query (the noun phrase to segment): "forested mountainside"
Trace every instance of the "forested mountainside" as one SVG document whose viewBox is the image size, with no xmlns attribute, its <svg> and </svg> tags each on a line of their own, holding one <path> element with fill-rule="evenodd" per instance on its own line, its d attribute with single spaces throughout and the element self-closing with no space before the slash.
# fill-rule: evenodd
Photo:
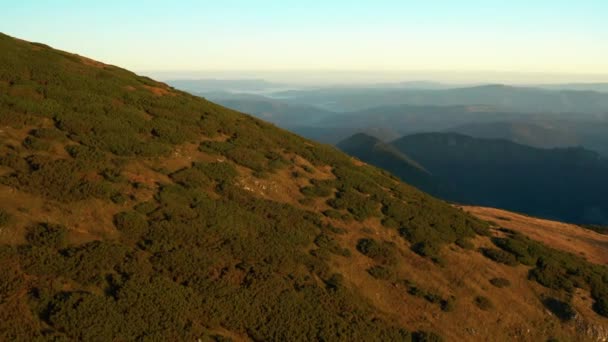
<svg viewBox="0 0 608 342">
<path fill-rule="evenodd" d="M 454 133 L 423 133 L 408 135 L 391 142 L 383 143 L 372 137 L 358 134 L 337 144 L 341 150 L 366 162 L 386 170 L 424 191 L 453 202 L 494 207 L 578 224 L 608 224 L 608 208 L 604 199 L 608 194 L 608 184 L 605 180 L 605 175 L 608 171 L 608 161 L 596 153 L 582 148 L 565 148 L 541 149 L 523 145 L 502 139 L 481 139 Z M 403 162 L 403 155 L 426 171 L 426 178 L 412 173 L 411 167 Z"/>
<path fill-rule="evenodd" d="M 605 267 L 532 240 L 519 233 L 477 219 L 402 182 L 387 173 L 357 161 L 331 147 L 313 143 L 264 122 L 127 71 L 43 45 L 0 35 L 0 340 L 216 340 L 342 340 L 346 341 L 467 339 L 492 340 L 602 337 L 608 314 L 608 272 Z"/>
</svg>

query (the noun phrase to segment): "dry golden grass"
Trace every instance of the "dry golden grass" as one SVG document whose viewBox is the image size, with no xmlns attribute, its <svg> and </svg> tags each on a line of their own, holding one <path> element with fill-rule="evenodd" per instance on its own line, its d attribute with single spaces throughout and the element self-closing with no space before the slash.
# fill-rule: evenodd
<svg viewBox="0 0 608 342">
<path fill-rule="evenodd" d="M 69 240 L 74 243 L 79 243 L 104 238 L 110 238 L 117 233 L 112 221 L 113 216 L 121 210 L 121 206 L 98 199 L 90 199 L 67 204 L 49 200 L 45 198 L 20 191 L 12 187 L 0 185 L 0 206 L 12 214 L 12 222 L 7 226 L 0 229 L 0 243 L 16 244 L 25 243 L 24 234 L 27 227 L 40 222 L 52 222 L 64 225 L 69 228 Z"/>
<path fill-rule="evenodd" d="M 144 85 L 143 87 L 148 90 L 152 93 L 158 96 L 172 95 L 174 96 L 175 95 L 171 90 L 166 87 L 156 87 Z"/>
<path fill-rule="evenodd" d="M 373 305 L 382 311 L 393 321 L 413 329 L 437 330 L 449 341 L 541 341 L 553 336 L 571 338 L 577 335 L 572 324 L 563 324 L 543 307 L 539 297 L 546 289 L 527 279 L 528 268 L 523 266 L 513 267 L 494 263 L 475 251 L 466 251 L 454 246 L 445 250 L 446 267 L 442 267 L 410 251 L 408 243 L 398 236 L 397 232 L 381 227 L 375 219 L 363 223 L 353 222 L 345 227 L 349 232 L 340 237 L 340 241 L 352 251 L 352 257 L 334 257 L 332 264 L 335 271 L 341 273 L 352 290 L 360 293 Z M 423 289 L 437 292 L 446 298 L 453 295 L 456 299 L 455 309 L 451 312 L 443 312 L 439 306 L 407 293 L 407 288 L 402 284 L 392 281 L 374 279 L 365 271 L 375 263 L 355 250 L 357 241 L 364 237 L 394 242 L 399 248 L 400 262 L 397 268 L 398 278 L 412 281 Z M 474 298 L 481 295 L 490 298 L 494 307 L 491 311 L 482 311 L 474 303 Z M 496 277 L 507 278 L 511 283 L 510 287 L 499 289 L 490 284 L 489 280 Z M 488 238 L 479 237 L 475 242 L 478 246 L 491 244 Z"/>
<path fill-rule="evenodd" d="M 583 256 L 589 261 L 594 263 L 608 265 L 608 235 L 601 234 L 575 225 L 543 219 L 535 218 L 499 209 L 482 207 L 464 206 L 464 210 L 483 220 L 495 222 L 497 225 L 520 232 L 551 247 Z"/>
</svg>

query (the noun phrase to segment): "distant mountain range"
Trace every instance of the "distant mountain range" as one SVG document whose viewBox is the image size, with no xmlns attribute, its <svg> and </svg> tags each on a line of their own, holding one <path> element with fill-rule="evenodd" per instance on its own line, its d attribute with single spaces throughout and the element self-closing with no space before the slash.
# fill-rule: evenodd
<svg viewBox="0 0 608 342">
<path fill-rule="evenodd" d="M 271 82 L 259 79 L 232 79 L 228 80 L 224 79 L 179 79 L 177 80 L 169 80 L 167 83 L 178 89 L 196 93 L 197 92 L 225 91 L 244 92 L 252 91 L 254 92 L 274 90 L 283 90 L 289 88 L 286 84 Z"/>
<path fill-rule="evenodd" d="M 597 153 L 580 148 L 539 149 L 500 139 L 480 139 L 454 133 L 428 133 L 405 136 L 383 146 L 381 152 L 377 152 L 379 143 L 376 139 L 358 134 L 338 144 L 340 149 L 366 162 L 383 168 L 428 192 L 455 202 L 503 208 L 533 215 L 573 222 L 608 223 L 608 183 L 605 178 L 608 173 L 608 161 L 599 157 Z M 410 164 L 404 165 L 404 160 L 414 161 L 431 175 L 432 182 L 412 175 Z M 386 150 L 399 152 L 387 154 Z"/>
<path fill-rule="evenodd" d="M 352 112 L 337 112 L 326 110 L 310 105 L 289 103 L 279 99 L 248 93 L 209 92 L 202 95 L 227 107 L 251 114 L 311 139 L 326 143 L 335 144 L 358 132 L 363 132 L 384 141 L 394 140 L 406 134 L 449 131 L 481 138 L 495 138 L 506 139 L 523 144 L 543 148 L 582 146 L 596 151 L 608 157 L 608 113 L 526 113 L 499 109 L 488 105 L 437 106 L 419 106 L 405 105 L 383 106 Z"/>
<path fill-rule="evenodd" d="M 486 85 L 473 87 L 436 90 L 412 89 L 380 89 L 376 88 L 362 89 L 345 89 L 293 90 L 274 94 L 288 102 L 313 105 L 326 109 L 337 111 L 357 111 L 381 106 L 404 105 L 426 106 L 483 105 L 491 106 L 504 110 L 512 110 L 526 112 L 543 112 L 604 113 L 608 111 L 608 94 L 591 91 L 582 91 L 562 90 L 558 91 L 535 88 L 516 87 L 501 85 Z"/>
<path fill-rule="evenodd" d="M 568 90 L 589 91 L 604 92 L 608 92 L 608 83 L 568 83 L 564 84 L 551 84 L 537 85 L 537 87 L 553 90 Z"/>
<path fill-rule="evenodd" d="M 538 118 L 526 121 L 520 120 L 498 122 L 477 122 L 451 128 L 445 131 L 457 132 L 479 138 L 500 139 L 505 139 L 522 144 L 542 148 L 581 146 L 595 151 L 604 156 L 608 156 L 608 121 L 598 120 L 584 120 L 580 121 L 563 119 Z"/>
</svg>

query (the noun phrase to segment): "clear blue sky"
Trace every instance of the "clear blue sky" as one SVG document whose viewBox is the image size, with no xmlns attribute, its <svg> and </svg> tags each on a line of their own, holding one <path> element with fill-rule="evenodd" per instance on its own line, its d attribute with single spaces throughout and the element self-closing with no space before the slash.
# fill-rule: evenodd
<svg viewBox="0 0 608 342">
<path fill-rule="evenodd" d="M 608 0 L 575 0 L 433 1 L 380 0 L 358 1 L 223 0 L 205 1 L 138 1 L 0 0 L 0 31 L 23 39 L 42 42 L 52 46 L 138 71 L 168 71 L 191 70 L 221 71 L 240 70 L 291 70 L 410 71 L 433 70 L 465 72 L 498 71 L 608 75 Z"/>
</svg>

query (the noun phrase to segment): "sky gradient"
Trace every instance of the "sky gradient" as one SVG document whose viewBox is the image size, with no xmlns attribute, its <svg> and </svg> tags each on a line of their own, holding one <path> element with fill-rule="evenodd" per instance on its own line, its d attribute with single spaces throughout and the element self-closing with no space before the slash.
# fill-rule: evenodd
<svg viewBox="0 0 608 342">
<path fill-rule="evenodd" d="M 186 73 L 193 71 L 221 74 L 233 74 L 239 71 L 262 71 L 268 75 L 304 72 L 341 71 L 384 78 L 397 74 L 434 75 L 483 81 L 491 75 L 518 75 L 522 78 L 538 78 L 537 82 L 550 81 L 608 81 L 608 0 L 563 1 L 559 0 L 511 1 L 393 1 L 387 0 L 365 1 L 269 1 L 224 0 L 220 1 L 68 1 L 0 0 L 0 31 L 19 38 L 36 41 L 140 72 Z"/>
</svg>

